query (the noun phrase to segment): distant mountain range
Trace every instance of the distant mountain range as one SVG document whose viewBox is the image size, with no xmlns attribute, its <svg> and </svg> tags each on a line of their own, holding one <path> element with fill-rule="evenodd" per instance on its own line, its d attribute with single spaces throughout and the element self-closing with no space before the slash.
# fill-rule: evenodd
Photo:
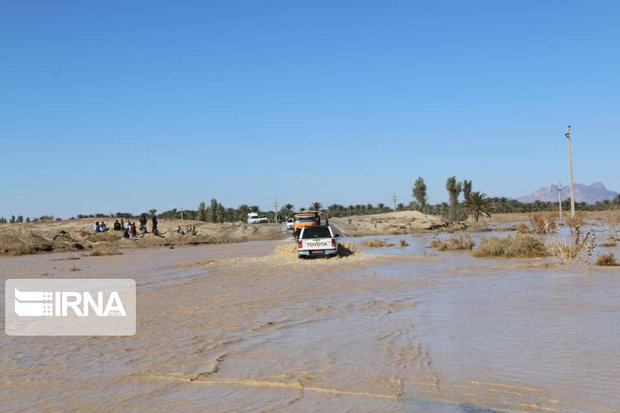
<svg viewBox="0 0 620 413">
<path fill-rule="evenodd" d="M 590 185 L 575 183 L 575 201 L 578 202 L 594 203 L 613 199 L 618 196 L 618 193 L 607 189 L 601 182 L 597 182 Z M 551 185 L 546 187 L 542 187 L 532 194 L 516 198 L 519 202 L 530 203 L 539 200 L 545 202 L 557 202 L 558 198 L 558 185 Z M 562 195 L 562 200 L 570 199 L 570 187 L 567 185 L 562 187 L 561 193 Z"/>
</svg>

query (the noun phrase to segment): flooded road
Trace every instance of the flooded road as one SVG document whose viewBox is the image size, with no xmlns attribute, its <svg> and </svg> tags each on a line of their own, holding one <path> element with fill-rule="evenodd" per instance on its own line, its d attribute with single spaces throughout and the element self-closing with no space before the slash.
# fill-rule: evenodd
<svg viewBox="0 0 620 413">
<path fill-rule="evenodd" d="M 128 337 L 0 337 L 0 409 L 6 411 L 39 409 L 140 411 L 165 410 L 252 411 L 426 411 L 449 412 L 524 411 L 609 412 L 620 411 L 620 275 L 618 270 L 595 267 L 550 267 L 539 261 L 477 259 L 460 252 L 433 253 L 425 249 L 430 237 L 406 236 L 409 248 L 382 248 L 379 254 L 363 253 L 344 259 L 300 260 L 272 251 L 287 242 L 273 241 L 167 249 L 130 250 L 119 256 L 91 257 L 63 254 L 0 258 L 0 276 L 7 278 L 135 278 L 138 291 L 137 335 Z"/>
</svg>

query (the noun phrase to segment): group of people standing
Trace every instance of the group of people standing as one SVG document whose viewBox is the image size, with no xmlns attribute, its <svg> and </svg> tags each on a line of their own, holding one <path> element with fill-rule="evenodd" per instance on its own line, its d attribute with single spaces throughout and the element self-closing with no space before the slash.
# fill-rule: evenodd
<svg viewBox="0 0 620 413">
<path fill-rule="evenodd" d="M 125 238 L 136 238 L 138 231 L 136 227 L 136 222 L 131 222 L 129 219 L 126 224 L 121 217 L 120 223 L 118 219 L 114 221 L 114 230 L 119 231 L 124 231 L 123 236 Z M 138 221 L 140 225 L 139 230 L 141 235 L 144 235 L 148 233 L 147 228 L 147 222 L 148 220 L 145 214 L 141 214 Z M 156 216 L 152 216 L 152 233 L 155 235 L 159 235 L 158 228 L 157 229 L 158 223 Z M 98 221 L 93 227 L 95 232 L 104 232 L 108 229 L 103 222 L 100 225 Z"/>
</svg>

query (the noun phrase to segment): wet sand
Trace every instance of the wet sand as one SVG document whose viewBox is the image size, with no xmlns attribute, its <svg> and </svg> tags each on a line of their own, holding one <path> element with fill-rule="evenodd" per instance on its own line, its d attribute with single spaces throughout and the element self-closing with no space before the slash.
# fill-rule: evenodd
<svg viewBox="0 0 620 413">
<path fill-rule="evenodd" d="M 407 236 L 411 247 L 383 249 L 376 255 L 369 250 L 343 259 L 299 260 L 274 250 L 291 241 L 261 241 L 229 245 L 133 249 L 116 256 L 88 257 L 72 253 L 0 258 L 1 278 L 135 278 L 138 292 L 137 335 L 129 337 L 0 337 L 0 410 L 89 410 L 137 411 L 190 410 L 227 411 L 570 411 L 612 412 L 620 410 L 620 302 L 618 298 L 620 279 L 617 269 L 590 267 L 549 267 L 541 261 L 480 260 L 463 253 L 426 254 L 424 236 Z"/>
</svg>

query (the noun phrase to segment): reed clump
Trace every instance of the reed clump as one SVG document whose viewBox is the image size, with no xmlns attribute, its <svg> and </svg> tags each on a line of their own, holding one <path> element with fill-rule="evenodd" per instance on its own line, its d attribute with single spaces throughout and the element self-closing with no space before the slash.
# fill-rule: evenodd
<svg viewBox="0 0 620 413">
<path fill-rule="evenodd" d="M 547 243 L 547 247 L 555 263 L 563 265 L 582 264 L 591 264 L 591 260 L 593 252 L 596 247 L 596 236 L 594 232 L 588 231 L 581 237 L 580 225 L 576 225 L 573 232 L 574 238 L 573 242 L 559 241 L 555 241 Z"/>
<path fill-rule="evenodd" d="M 434 238 L 430 243 L 430 247 L 440 251 L 453 250 L 471 250 L 475 247 L 475 243 L 469 234 L 466 235 L 460 234 L 457 236 L 453 237 L 443 240 L 438 238 Z"/>
<path fill-rule="evenodd" d="M 504 238 L 496 237 L 483 238 L 477 248 L 472 251 L 472 255 L 476 257 L 491 257 L 514 258 L 531 258 L 548 256 L 548 252 L 544 242 L 539 237 L 529 234 L 518 234 L 515 236 L 508 236 Z"/>
<path fill-rule="evenodd" d="M 605 254 L 601 254 L 597 257 L 596 264 L 596 265 L 603 266 L 618 266 L 618 263 L 614 254 L 610 252 L 610 253 Z"/>
<path fill-rule="evenodd" d="M 558 226 L 554 219 L 549 215 L 547 215 L 540 213 L 529 214 L 530 223 L 532 227 L 532 232 L 539 234 L 546 234 L 552 232 L 556 230 Z"/>
</svg>

